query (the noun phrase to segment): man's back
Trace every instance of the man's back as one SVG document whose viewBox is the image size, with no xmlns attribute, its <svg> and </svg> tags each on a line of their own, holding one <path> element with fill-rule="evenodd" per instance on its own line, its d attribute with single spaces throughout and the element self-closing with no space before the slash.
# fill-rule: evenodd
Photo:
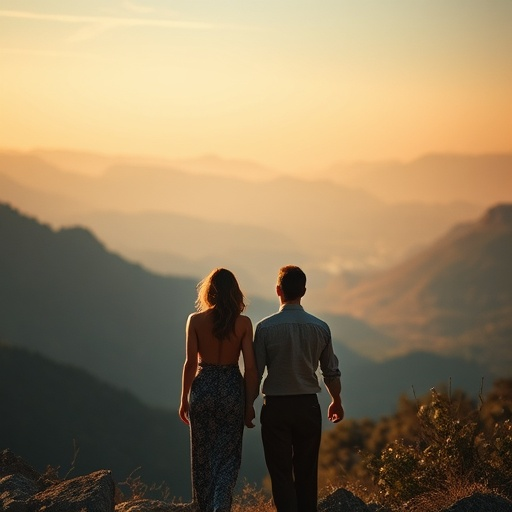
<svg viewBox="0 0 512 512">
<path fill-rule="evenodd" d="M 254 345 L 257 364 L 261 376 L 266 365 L 268 374 L 263 384 L 263 394 L 268 395 L 292 395 L 317 393 L 321 390 L 316 373 L 320 361 L 322 361 L 322 372 L 331 368 L 337 369 L 337 360 L 333 360 L 329 353 L 331 338 L 329 327 L 326 323 L 305 311 L 301 305 L 293 304 L 287 304 L 282 306 L 278 312 L 264 319 L 257 325 Z M 327 357 L 322 357 L 325 350 Z"/>
</svg>

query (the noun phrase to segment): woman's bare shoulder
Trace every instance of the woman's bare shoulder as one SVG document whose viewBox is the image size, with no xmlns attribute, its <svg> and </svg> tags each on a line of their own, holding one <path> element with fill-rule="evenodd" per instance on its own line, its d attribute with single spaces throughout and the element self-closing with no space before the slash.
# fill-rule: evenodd
<svg viewBox="0 0 512 512">
<path fill-rule="evenodd" d="M 196 323 L 204 321 L 209 315 L 210 311 L 211 310 L 205 310 L 207 311 L 194 312 L 190 314 L 189 313 L 188 319 L 189 323 Z"/>
<path fill-rule="evenodd" d="M 248 316 L 240 314 L 237 320 L 241 325 L 242 325 L 245 327 L 252 327 L 252 322 L 250 318 Z"/>
</svg>

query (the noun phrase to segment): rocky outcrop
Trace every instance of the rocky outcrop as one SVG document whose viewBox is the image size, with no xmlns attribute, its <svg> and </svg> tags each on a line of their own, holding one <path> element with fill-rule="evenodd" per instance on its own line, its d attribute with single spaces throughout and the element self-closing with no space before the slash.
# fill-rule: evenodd
<svg viewBox="0 0 512 512">
<path fill-rule="evenodd" d="M 471 496 L 464 498 L 460 500 L 444 512 L 512 512 L 512 502 L 501 496 L 492 494 L 476 493 Z"/>
<path fill-rule="evenodd" d="M 114 512 L 115 506 L 114 498 L 115 492 L 115 484 L 109 471 L 104 470 L 68 480 L 59 481 L 38 473 L 20 458 L 8 450 L 4 450 L 0 455 L 0 510 L 8 512 Z"/>
<path fill-rule="evenodd" d="M 68 480 L 60 480 L 49 471 L 43 474 L 37 472 L 19 457 L 5 449 L 0 455 L 0 511 L 5 512 L 197 512 L 192 503 L 167 503 L 162 501 L 147 499 L 139 499 L 123 500 L 112 478 L 110 471 L 102 470 Z M 318 502 L 318 512 L 390 512 L 376 504 L 367 504 L 348 490 L 339 488 Z M 442 512 L 512 512 L 512 502 L 505 498 L 494 494 L 477 493 L 462 499 Z"/>
<path fill-rule="evenodd" d="M 29 509 L 34 511 L 57 512 L 81 512 L 85 510 L 88 512 L 114 512 L 115 505 L 114 500 L 115 485 L 111 475 L 110 471 L 102 470 L 83 476 L 64 481 L 50 486 L 42 491 L 36 494 L 28 501 Z"/>
<path fill-rule="evenodd" d="M 343 488 L 339 488 L 318 502 L 318 512 L 344 512 L 348 511 L 353 512 L 391 512 L 377 504 L 366 504 L 358 497 L 348 490 Z"/>
<path fill-rule="evenodd" d="M 330 512 L 339 510 L 340 511 L 350 510 L 352 512 L 368 512 L 369 508 L 362 500 L 346 489 L 340 488 L 335 491 L 321 500 L 318 505 L 318 512 Z"/>
<path fill-rule="evenodd" d="M 19 474 L 7 475 L 0 479 L 0 510 L 5 511 L 24 512 L 29 510 L 28 503 L 32 497 L 39 491 L 39 487 L 37 483 L 23 475 Z"/>
<path fill-rule="evenodd" d="M 196 510 L 193 504 L 171 504 L 156 500 L 142 499 L 137 500 L 132 500 L 118 504 L 115 509 L 115 512 L 195 512 Z"/>
</svg>

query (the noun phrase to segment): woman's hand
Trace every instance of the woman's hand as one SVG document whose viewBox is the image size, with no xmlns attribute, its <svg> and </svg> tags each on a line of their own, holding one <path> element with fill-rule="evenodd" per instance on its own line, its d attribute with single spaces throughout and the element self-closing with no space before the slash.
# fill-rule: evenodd
<svg viewBox="0 0 512 512">
<path fill-rule="evenodd" d="M 183 402 L 182 400 L 179 410 L 179 415 L 181 419 L 185 424 L 190 425 L 189 410 L 189 402 L 184 400 Z"/>
</svg>

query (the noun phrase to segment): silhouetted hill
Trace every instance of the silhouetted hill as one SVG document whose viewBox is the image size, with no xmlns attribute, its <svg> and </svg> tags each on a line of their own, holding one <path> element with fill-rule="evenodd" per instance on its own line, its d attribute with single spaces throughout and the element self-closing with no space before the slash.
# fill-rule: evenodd
<svg viewBox="0 0 512 512">
<path fill-rule="evenodd" d="M 179 387 L 184 351 L 184 327 L 187 315 L 194 309 L 196 283 L 192 280 L 158 276 L 109 252 L 86 230 L 77 228 L 54 231 L 32 219 L 22 216 L 8 206 L 0 205 L 0 339 L 44 353 L 57 361 L 74 364 L 89 369 L 93 374 L 121 387 L 130 389 L 149 403 L 162 404 L 171 402 L 169 393 Z"/>
<path fill-rule="evenodd" d="M 388 354 L 409 352 L 418 349 L 463 355 L 490 365 L 497 372 L 509 375 L 512 367 L 512 351 L 510 343 L 512 334 L 512 205 L 503 204 L 492 208 L 478 221 L 458 226 L 432 246 L 392 269 L 362 281 L 338 300 L 338 310 L 349 313 L 368 322 L 399 342 L 388 348 Z"/>
<path fill-rule="evenodd" d="M 84 370 L 55 363 L 39 355 L 21 349 L 0 345 L 0 449 L 9 448 L 29 460 L 40 472 L 49 464 L 60 469 L 61 478 L 71 469 L 74 452 L 74 440 L 79 450 L 73 475 L 84 474 L 102 467 L 112 469 L 116 480 L 122 481 L 140 466 L 135 476 L 139 475 L 144 482 L 157 484 L 165 480 L 175 496 L 186 496 L 190 494 L 190 477 L 187 471 L 189 452 L 188 428 L 181 422 L 175 412 L 151 408 L 143 404 L 130 393 L 121 391 L 94 378 Z"/>
</svg>

